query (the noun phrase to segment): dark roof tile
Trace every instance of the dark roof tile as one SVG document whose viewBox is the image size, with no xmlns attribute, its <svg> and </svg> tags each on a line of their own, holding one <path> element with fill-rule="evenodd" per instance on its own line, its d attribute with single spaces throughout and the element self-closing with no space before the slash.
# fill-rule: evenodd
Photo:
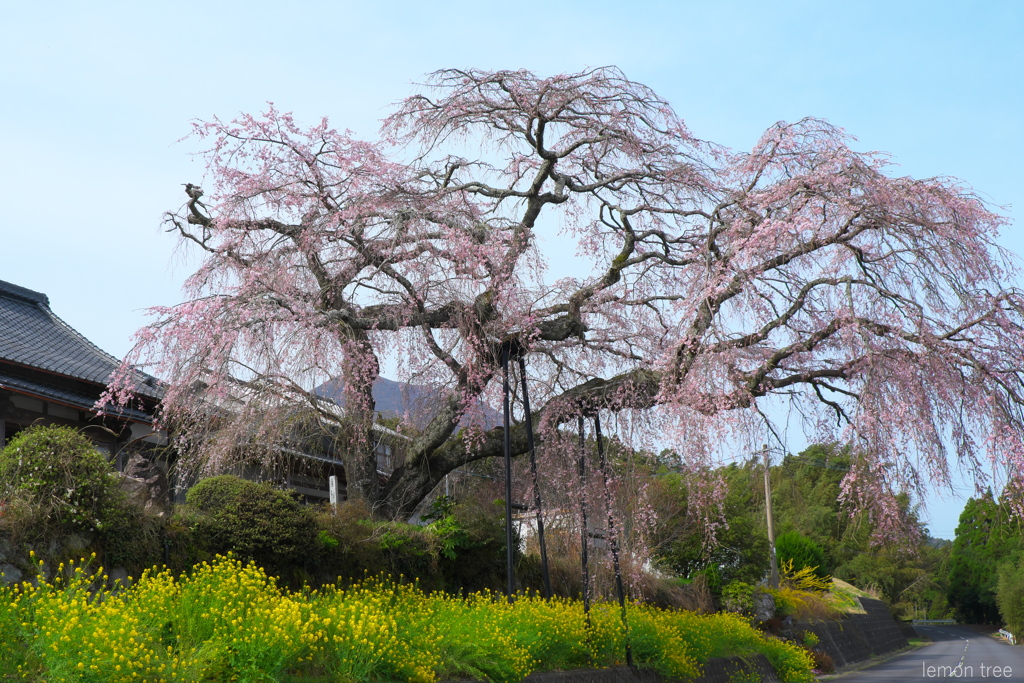
<svg viewBox="0 0 1024 683">
<path fill-rule="evenodd" d="M 100 349 L 58 317 L 50 310 L 48 297 L 44 294 L 0 280 L 0 359 L 102 385 L 106 384 L 119 364 L 118 360 Z M 140 384 L 139 392 L 157 398 L 160 392 Z"/>
<path fill-rule="evenodd" d="M 9 374 L 0 369 L 0 388 L 21 393 L 25 393 L 66 405 L 92 412 L 98 395 L 90 395 L 76 391 L 72 389 L 41 381 Z M 132 408 L 123 408 L 107 407 L 104 412 L 120 417 L 147 423 L 152 423 L 152 416 L 145 412 Z"/>
</svg>

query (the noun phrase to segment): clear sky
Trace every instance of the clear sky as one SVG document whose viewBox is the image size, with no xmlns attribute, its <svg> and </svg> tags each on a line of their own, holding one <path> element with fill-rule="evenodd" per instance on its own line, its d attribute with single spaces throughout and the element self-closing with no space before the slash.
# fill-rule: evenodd
<svg viewBox="0 0 1024 683">
<path fill-rule="evenodd" d="M 161 213 L 182 204 L 182 182 L 202 182 L 203 169 L 190 142 L 178 143 L 192 119 L 259 111 L 267 100 L 309 122 L 327 114 L 334 126 L 373 138 L 380 118 L 426 73 L 444 67 L 526 68 L 545 75 L 613 64 L 668 99 L 696 136 L 745 150 L 775 121 L 825 117 L 859 138 L 858 149 L 888 151 L 900 166 L 893 172 L 919 177 L 946 175 L 961 177 L 1018 223 L 1007 228 L 1002 243 L 1024 254 L 1020 229 L 1024 144 L 1024 1 L 748 2 L 610 2 L 567 0 L 559 2 L 262 2 L 18 2 L 2 0 L 0 50 L 0 184 L 4 204 L 0 219 L 0 279 L 48 293 L 55 312 L 102 348 L 118 356 L 125 354 L 148 306 L 175 303 L 190 265 L 175 254 L 175 241 L 160 230 Z M 953 498 L 930 503 L 932 534 L 951 539 L 962 501 Z"/>
</svg>

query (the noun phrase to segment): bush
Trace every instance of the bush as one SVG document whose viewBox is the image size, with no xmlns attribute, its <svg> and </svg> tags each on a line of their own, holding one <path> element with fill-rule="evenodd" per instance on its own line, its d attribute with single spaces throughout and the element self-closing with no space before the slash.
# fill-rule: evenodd
<svg viewBox="0 0 1024 683">
<path fill-rule="evenodd" d="M 116 526 L 122 526 L 128 505 L 111 465 L 86 437 L 74 429 L 60 426 L 35 426 L 15 436 L 0 453 L 0 500 L 6 503 L 5 525 L 13 536 L 29 533 L 37 538 L 61 533 L 104 531 Z"/>
<path fill-rule="evenodd" d="M 432 590 L 445 588 L 439 572 L 438 561 L 440 550 L 436 538 L 424 527 L 398 522 L 385 522 L 374 520 L 367 505 L 360 500 L 346 501 L 335 510 L 321 507 L 316 515 L 320 558 L 317 578 L 319 582 L 329 584 L 340 578 L 346 582 L 369 575 L 386 574 L 417 578 L 425 588 Z"/>
<path fill-rule="evenodd" d="M 395 576 L 415 577 L 427 590 L 446 590 L 452 592 L 470 592 L 487 589 L 502 590 L 505 584 L 505 550 L 503 521 L 497 508 L 472 503 L 460 503 L 442 495 L 423 518 L 427 525 L 417 525 L 396 521 L 382 521 L 373 519 L 366 505 L 358 501 L 347 501 L 336 509 L 322 508 L 317 517 L 321 558 L 316 579 L 330 584 L 339 577 L 345 580 L 383 573 Z"/>
<path fill-rule="evenodd" d="M 793 569 L 797 571 L 808 567 L 819 577 L 823 579 L 830 579 L 830 574 L 825 565 L 825 554 L 821 546 L 814 541 L 801 535 L 798 531 L 792 531 L 780 535 L 776 540 L 776 548 L 779 563 L 792 562 Z"/>
<path fill-rule="evenodd" d="M 722 605 L 724 610 L 731 612 L 748 615 L 752 613 L 754 605 L 753 595 L 754 591 L 754 587 L 744 582 L 738 581 L 733 581 L 726 585 L 722 591 Z"/>
<path fill-rule="evenodd" d="M 792 560 L 786 560 L 780 568 L 780 586 L 777 590 L 769 587 L 762 589 L 774 598 L 777 616 L 791 616 L 801 621 L 836 619 L 840 614 L 841 601 L 830 592 L 831 581 L 818 577 L 809 566 L 795 571 Z"/>
<path fill-rule="evenodd" d="M 503 509 L 497 505 L 471 501 L 459 502 L 447 496 L 441 496 L 435 500 L 424 519 L 429 522 L 426 528 L 437 540 L 440 546 L 439 564 L 446 590 L 472 592 L 490 588 L 500 590 L 505 586 L 507 573 Z M 514 547 L 516 561 L 520 558 L 516 533 Z"/>
<path fill-rule="evenodd" d="M 269 484 L 249 481 L 229 474 L 202 480 L 188 491 L 186 501 L 192 512 L 184 516 L 192 525 L 192 535 L 209 553 L 226 553 L 230 551 L 267 569 L 279 570 L 307 566 L 316 559 L 319 544 L 315 519 L 312 510 L 301 505 L 291 493 L 272 488 Z"/>
<path fill-rule="evenodd" d="M 835 671 L 835 665 L 833 660 L 830 655 L 823 651 L 815 649 L 807 649 L 812 659 L 812 665 L 814 670 L 823 674 L 828 674 Z"/>
<path fill-rule="evenodd" d="M 163 563 L 164 559 L 164 542 L 168 520 L 127 502 L 122 511 L 100 534 L 103 562 L 109 567 L 123 567 L 131 574 L 137 575 L 147 568 Z"/>
</svg>

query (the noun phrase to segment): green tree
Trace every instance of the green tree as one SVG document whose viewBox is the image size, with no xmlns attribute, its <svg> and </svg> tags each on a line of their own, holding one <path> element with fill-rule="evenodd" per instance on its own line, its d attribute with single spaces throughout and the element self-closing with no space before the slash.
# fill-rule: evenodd
<svg viewBox="0 0 1024 683">
<path fill-rule="evenodd" d="M 685 475 L 672 472 L 656 479 L 652 487 L 656 490 L 658 498 L 674 501 L 675 507 L 671 515 L 660 514 L 656 536 L 655 553 L 663 567 L 685 578 L 692 578 L 700 573 L 706 574 L 712 587 L 718 587 L 735 580 L 755 584 L 764 577 L 768 568 L 769 547 L 766 532 L 758 518 L 763 512 L 763 495 L 759 503 L 756 488 L 750 485 L 752 470 L 744 465 L 731 464 L 722 470 L 727 488 L 723 509 L 726 525 L 718 528 L 713 539 L 709 539 L 687 505 L 687 481 Z"/>
<path fill-rule="evenodd" d="M 1005 562 L 1001 564 L 997 572 L 996 603 L 1003 622 L 1008 630 L 1019 637 L 1024 634 L 1024 560 L 1015 562 Z"/>
<path fill-rule="evenodd" d="M 1000 615 L 996 597 L 999 565 L 1005 562 L 1015 562 L 1022 549 L 1019 523 L 1000 502 L 994 499 L 990 491 L 977 498 L 973 498 L 968 501 L 960 517 L 950 556 L 947 594 L 949 602 L 962 620 L 974 623 L 999 623 Z"/>
<path fill-rule="evenodd" d="M 788 455 L 771 471 L 773 507 L 778 529 L 782 532 L 795 531 L 818 544 L 824 552 L 821 568 L 825 573 L 832 573 L 868 545 L 872 529 L 863 516 L 851 516 L 841 503 L 841 484 L 849 469 L 849 452 L 832 444 L 813 444 L 797 455 Z"/>
<path fill-rule="evenodd" d="M 949 610 L 946 598 L 946 560 L 950 549 L 931 546 L 908 495 L 901 494 L 897 496 L 906 525 L 920 531 L 921 541 L 915 545 L 874 542 L 874 525 L 868 515 L 851 513 L 842 503 L 842 481 L 849 470 L 851 457 L 849 449 L 839 448 L 832 444 L 814 444 L 797 455 L 789 455 L 776 467 L 772 468 L 773 504 L 778 528 L 784 532 L 795 531 L 820 545 L 824 551 L 822 570 L 862 588 L 874 590 L 896 611 L 908 616 L 924 610 L 945 618 Z"/>
<path fill-rule="evenodd" d="M 781 559 L 796 559 L 796 548 L 787 548 L 788 539 L 795 538 L 800 546 L 816 547 L 797 566 L 818 566 L 823 575 L 833 575 L 863 588 L 873 589 L 899 613 L 908 616 L 924 611 L 936 618 L 948 616 L 950 611 L 946 590 L 950 545 L 930 544 L 907 495 L 898 497 L 907 523 L 921 531 L 921 542 L 914 546 L 874 543 L 874 527 L 868 515 L 851 515 L 841 502 L 841 484 L 850 467 L 850 452 L 831 444 L 815 444 L 796 455 L 788 455 L 771 469 L 772 500 Z M 657 477 L 650 490 L 657 492 L 659 529 L 656 553 L 663 567 L 685 577 L 704 572 L 713 583 L 719 579 L 722 585 L 735 580 L 756 583 L 764 577 L 769 565 L 762 460 L 753 458 L 745 462 L 731 464 L 718 471 L 727 486 L 723 510 L 727 528 L 718 528 L 713 544 L 705 545 L 705 537 L 686 504 L 686 477 L 678 473 Z"/>
</svg>

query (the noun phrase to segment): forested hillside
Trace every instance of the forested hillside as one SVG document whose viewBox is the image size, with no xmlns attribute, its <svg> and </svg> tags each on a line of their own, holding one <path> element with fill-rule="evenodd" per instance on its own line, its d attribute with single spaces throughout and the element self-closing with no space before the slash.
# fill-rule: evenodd
<svg viewBox="0 0 1024 683">
<path fill-rule="evenodd" d="M 875 524 L 867 514 L 851 514 L 841 501 L 841 481 L 849 470 L 850 454 L 829 445 L 813 445 L 798 455 L 788 455 L 770 470 L 775 527 L 780 562 L 791 558 L 796 566 L 819 564 L 821 574 L 829 574 L 877 594 L 903 618 L 943 618 L 951 612 L 947 596 L 950 543 L 930 538 L 906 497 L 901 498 L 903 521 L 912 540 L 879 544 L 875 538 Z M 654 500 L 675 500 L 678 507 L 672 516 L 660 514 L 655 553 L 665 569 L 691 580 L 703 575 L 719 595 L 732 582 L 756 583 L 765 576 L 769 565 L 769 547 L 765 511 L 763 462 L 757 459 L 729 465 L 721 471 L 725 483 L 724 524 L 717 529 L 712 542 L 705 538 L 703 530 L 691 522 L 687 507 L 687 474 L 665 470 L 656 480 Z"/>
</svg>

